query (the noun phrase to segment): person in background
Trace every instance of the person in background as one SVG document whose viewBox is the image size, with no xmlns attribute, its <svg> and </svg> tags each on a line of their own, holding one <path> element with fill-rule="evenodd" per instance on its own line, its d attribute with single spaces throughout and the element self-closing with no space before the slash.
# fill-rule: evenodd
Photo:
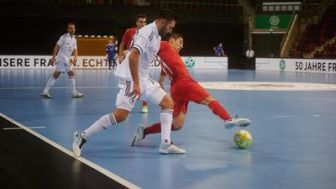
<svg viewBox="0 0 336 189">
<path fill-rule="evenodd" d="M 116 65 L 116 56 L 118 48 L 116 42 L 115 38 L 111 38 L 109 41 L 109 43 L 107 44 L 105 49 L 108 62 L 109 66 L 109 70 L 110 70 L 114 69 Z"/>
<path fill-rule="evenodd" d="M 251 46 L 250 45 L 245 53 L 246 59 L 246 65 L 247 63 L 246 67 L 249 69 L 255 69 L 255 53 Z"/>
<path fill-rule="evenodd" d="M 219 45 L 214 47 L 213 50 L 214 48 L 215 56 L 226 56 L 223 49 L 222 43 L 219 43 Z"/>
<path fill-rule="evenodd" d="M 41 94 L 42 97 L 50 99 L 52 97 L 49 92 L 50 88 L 52 88 L 59 77 L 62 73 L 67 73 L 69 78 L 73 98 L 81 98 L 85 95 L 76 90 L 75 83 L 75 71 L 73 67 L 76 65 L 78 55 L 77 46 L 77 41 L 75 37 L 75 23 L 68 23 L 67 28 L 67 33 L 61 36 L 55 45 L 50 63 L 51 65 L 55 65 L 55 70 L 52 75 L 49 79 L 44 89 Z M 71 58 L 72 56 L 73 54 L 73 58 Z"/>
</svg>

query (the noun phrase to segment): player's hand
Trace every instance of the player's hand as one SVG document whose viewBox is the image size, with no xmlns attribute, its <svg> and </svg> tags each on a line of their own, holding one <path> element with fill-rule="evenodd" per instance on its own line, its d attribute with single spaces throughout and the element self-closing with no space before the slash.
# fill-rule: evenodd
<svg viewBox="0 0 336 189">
<path fill-rule="evenodd" d="M 118 60 L 119 64 L 124 60 L 124 56 L 120 55 L 119 57 L 118 55 Z"/>
<path fill-rule="evenodd" d="M 130 97 L 133 99 L 137 99 L 141 96 L 141 92 L 139 84 L 134 84 L 132 92 L 130 93 Z"/>
<path fill-rule="evenodd" d="M 54 65 L 56 61 L 56 58 L 51 58 L 49 62 L 50 65 Z"/>
</svg>

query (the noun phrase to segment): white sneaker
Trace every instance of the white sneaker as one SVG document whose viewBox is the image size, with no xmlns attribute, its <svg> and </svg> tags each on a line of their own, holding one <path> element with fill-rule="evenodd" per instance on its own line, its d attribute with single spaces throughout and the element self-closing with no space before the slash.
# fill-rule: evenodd
<svg viewBox="0 0 336 189">
<path fill-rule="evenodd" d="M 80 136 L 81 135 L 81 131 L 76 131 L 74 134 L 73 144 L 72 145 L 73 151 L 75 156 L 78 157 L 81 155 L 81 149 L 83 145 L 83 144 L 87 141 Z"/>
<path fill-rule="evenodd" d="M 184 154 L 187 152 L 184 149 L 180 148 L 173 144 L 167 144 L 161 143 L 159 151 L 162 154 Z"/>
<path fill-rule="evenodd" d="M 48 93 L 50 92 L 43 91 L 41 94 L 41 96 L 48 99 L 52 98 L 52 96 Z"/>
<path fill-rule="evenodd" d="M 131 146 L 138 145 L 140 142 L 144 137 L 144 127 L 141 125 L 139 125 L 133 136 L 132 140 L 130 144 Z"/>
<path fill-rule="evenodd" d="M 76 91 L 76 93 L 75 91 L 72 95 L 72 98 L 81 98 L 85 95 L 84 94 Z"/>
<path fill-rule="evenodd" d="M 250 119 L 246 118 L 239 118 L 237 115 L 236 117 L 229 121 L 225 121 L 224 124 L 227 129 L 230 129 L 234 127 L 247 127 L 250 123 L 251 122 Z"/>
</svg>

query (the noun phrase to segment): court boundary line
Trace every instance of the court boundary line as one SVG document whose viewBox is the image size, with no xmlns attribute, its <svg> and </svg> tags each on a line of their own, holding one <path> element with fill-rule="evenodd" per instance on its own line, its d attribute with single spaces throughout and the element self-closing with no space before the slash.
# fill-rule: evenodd
<svg viewBox="0 0 336 189">
<path fill-rule="evenodd" d="M 16 125 L 24 130 L 29 133 L 45 142 L 55 148 L 59 150 L 77 160 L 81 162 L 99 172 L 113 180 L 119 183 L 128 188 L 133 189 L 140 189 L 140 187 L 125 179 L 117 175 L 98 165 L 85 158 L 81 157 L 75 157 L 72 151 L 71 151 L 57 143 L 38 133 L 26 126 L 20 123 L 6 115 L 0 112 L 0 116 L 7 120 L 8 121 Z"/>
</svg>

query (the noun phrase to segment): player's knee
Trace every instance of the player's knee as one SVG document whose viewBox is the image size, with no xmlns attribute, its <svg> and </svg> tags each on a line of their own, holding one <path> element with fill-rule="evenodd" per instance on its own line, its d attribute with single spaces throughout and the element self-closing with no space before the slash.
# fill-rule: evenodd
<svg viewBox="0 0 336 189">
<path fill-rule="evenodd" d="M 58 79 L 60 75 L 60 73 L 58 72 L 54 72 L 53 74 L 53 78 L 56 79 Z"/>
<path fill-rule="evenodd" d="M 117 109 L 117 110 L 113 112 L 113 114 L 115 118 L 118 123 L 124 121 L 128 116 L 129 112 L 127 110 Z"/>
<path fill-rule="evenodd" d="M 69 73 L 68 71 L 68 75 L 69 79 L 74 79 L 75 77 L 75 76 L 74 72 L 70 71 Z"/>
<path fill-rule="evenodd" d="M 205 98 L 202 102 L 202 104 L 207 105 L 213 101 L 217 99 L 213 98 L 215 97 L 209 96 Z"/>
<path fill-rule="evenodd" d="M 173 109 L 174 104 L 173 101 L 170 96 L 166 95 L 162 100 L 160 104 L 160 105 L 162 108 L 163 109 Z"/>
<path fill-rule="evenodd" d="M 173 124 L 172 127 L 172 131 L 177 131 L 183 128 L 183 124 Z"/>
</svg>

